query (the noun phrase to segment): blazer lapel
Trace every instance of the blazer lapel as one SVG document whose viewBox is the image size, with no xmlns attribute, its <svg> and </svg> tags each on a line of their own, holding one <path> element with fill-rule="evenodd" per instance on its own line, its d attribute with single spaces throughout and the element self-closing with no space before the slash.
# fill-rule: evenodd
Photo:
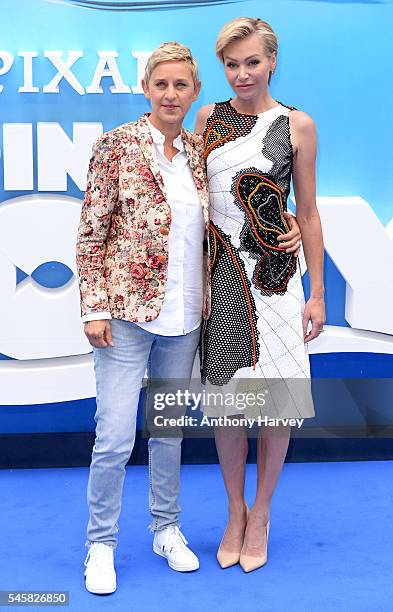
<svg viewBox="0 0 393 612">
<path fill-rule="evenodd" d="M 199 154 L 194 142 L 189 139 L 187 132 L 183 129 L 182 132 L 182 136 L 184 145 L 194 180 L 200 199 L 203 210 L 203 212 L 205 223 L 208 223 L 209 219 L 209 202 L 206 177 L 204 167 L 204 158 Z"/>
<path fill-rule="evenodd" d="M 139 145 L 148 165 L 165 197 L 166 197 L 164 183 L 156 156 L 155 148 L 148 124 L 144 115 L 137 122 L 137 137 L 139 141 Z"/>
<path fill-rule="evenodd" d="M 198 192 L 203 210 L 205 223 L 208 223 L 209 215 L 209 203 L 205 172 L 203 167 L 204 161 L 195 144 L 189 137 L 186 130 L 182 129 L 182 138 L 189 163 Z M 147 164 L 154 176 L 166 200 L 167 199 L 164 182 L 160 170 L 159 164 L 157 160 L 153 141 L 147 121 L 144 115 L 136 123 L 136 134 L 140 148 L 146 160 Z"/>
</svg>

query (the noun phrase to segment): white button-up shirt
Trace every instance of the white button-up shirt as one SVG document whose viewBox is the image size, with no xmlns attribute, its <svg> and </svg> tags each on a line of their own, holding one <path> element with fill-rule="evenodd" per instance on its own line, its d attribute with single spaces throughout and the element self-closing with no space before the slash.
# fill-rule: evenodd
<svg viewBox="0 0 393 612">
<path fill-rule="evenodd" d="M 164 146 L 165 136 L 148 120 L 157 158 L 164 183 L 167 199 L 171 209 L 171 224 L 168 239 L 168 265 L 166 290 L 161 310 L 157 318 L 147 323 L 137 323 L 140 327 L 152 333 L 169 336 L 183 335 L 197 328 L 201 324 L 203 295 L 203 254 L 204 222 L 201 204 L 191 171 L 181 135 L 174 139 L 173 146 L 179 151 L 170 162 L 164 154 Z M 96 312 L 83 316 L 82 321 L 110 319 L 112 315 L 108 312 Z"/>
</svg>

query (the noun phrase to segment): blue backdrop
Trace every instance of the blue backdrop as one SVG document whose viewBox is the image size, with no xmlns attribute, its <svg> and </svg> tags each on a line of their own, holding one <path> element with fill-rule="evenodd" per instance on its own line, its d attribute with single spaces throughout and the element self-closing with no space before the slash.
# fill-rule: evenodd
<svg viewBox="0 0 393 612">
<path fill-rule="evenodd" d="M 0 59 L 1 144 L 0 175 L 0 271 L 5 297 L 0 308 L 4 330 L 0 337 L 0 433 L 40 431 L 82 431 L 92 429 L 91 363 L 81 330 L 77 322 L 72 233 L 83 192 L 80 176 L 85 173 L 92 142 L 99 132 L 133 120 L 150 108 L 141 93 L 133 93 L 138 83 L 138 53 L 150 52 L 163 41 L 178 40 L 190 46 L 198 60 L 203 88 L 184 124 L 191 130 L 200 105 L 229 98 L 231 94 L 214 51 L 216 35 L 225 21 L 240 15 L 259 16 L 271 24 L 279 36 L 278 67 L 270 87 L 274 98 L 308 112 L 316 122 L 318 134 L 317 190 L 323 222 L 326 217 L 326 246 L 327 334 L 312 351 L 313 376 L 386 377 L 384 391 L 389 400 L 379 407 L 384 422 L 390 423 L 393 369 L 393 329 L 386 310 L 393 293 L 393 225 L 392 192 L 393 142 L 391 61 L 393 56 L 393 2 L 288 0 L 192 2 L 153 2 L 135 3 L 68 1 L 54 3 L 43 0 L 2 0 Z M 98 50 L 118 52 L 114 59 L 124 86 L 132 89 L 129 93 L 113 93 L 114 75 L 100 78 L 101 93 L 89 93 L 99 58 Z M 63 77 L 56 91 L 44 91 L 58 71 L 52 58 L 58 49 L 65 64 L 71 50 L 84 52 L 70 67 L 74 86 Z M 47 173 L 55 167 L 70 169 L 64 185 L 54 179 L 52 188 Z M 341 210 L 351 205 L 353 217 L 341 217 Z M 41 237 L 30 244 L 29 233 Z M 345 423 L 354 422 L 349 411 Z M 308 288 L 306 273 L 303 285 Z"/>
</svg>

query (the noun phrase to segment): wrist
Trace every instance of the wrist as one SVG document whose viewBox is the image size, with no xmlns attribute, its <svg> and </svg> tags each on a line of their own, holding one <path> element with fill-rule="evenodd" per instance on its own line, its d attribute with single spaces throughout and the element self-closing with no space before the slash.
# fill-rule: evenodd
<svg viewBox="0 0 393 612">
<path fill-rule="evenodd" d="M 317 299 L 323 299 L 325 293 L 324 286 L 321 282 L 321 284 L 317 283 L 319 284 L 311 284 L 310 289 L 310 298 Z"/>
</svg>

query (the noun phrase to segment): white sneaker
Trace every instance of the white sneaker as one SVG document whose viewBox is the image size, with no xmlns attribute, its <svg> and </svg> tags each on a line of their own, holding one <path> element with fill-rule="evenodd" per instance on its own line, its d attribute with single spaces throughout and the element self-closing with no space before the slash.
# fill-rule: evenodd
<svg viewBox="0 0 393 612">
<path fill-rule="evenodd" d="M 195 554 L 187 547 L 188 543 L 177 525 L 170 525 L 164 529 L 155 532 L 153 544 L 153 551 L 157 554 L 166 558 L 170 567 L 177 571 L 192 571 L 199 568 L 199 561 Z"/>
<path fill-rule="evenodd" d="M 84 573 L 86 582 L 86 589 L 90 592 L 96 594 L 108 594 L 113 593 L 116 589 L 116 575 L 114 567 L 114 548 L 104 543 L 94 542 L 90 547 L 84 565 L 87 567 Z"/>
</svg>

